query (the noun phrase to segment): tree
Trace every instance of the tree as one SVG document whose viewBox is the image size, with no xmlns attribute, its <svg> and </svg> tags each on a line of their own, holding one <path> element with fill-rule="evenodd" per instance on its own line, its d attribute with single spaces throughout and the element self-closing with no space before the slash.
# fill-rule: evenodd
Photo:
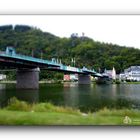
<svg viewBox="0 0 140 140">
<path fill-rule="evenodd" d="M 32 53 L 34 53 L 34 57 L 42 58 L 41 57 L 42 54 L 43 59 L 47 59 L 51 60 L 52 58 L 61 59 L 62 64 L 71 65 L 71 59 L 75 57 L 76 63 L 75 61 L 76 66 L 81 68 L 84 66 L 88 68 L 93 69 L 94 68 L 97 72 L 100 68 L 102 70 L 106 69 L 110 69 L 114 66 L 118 74 L 119 73 L 121 72 L 125 69 L 130 66 L 135 65 L 140 65 L 140 58 L 139 60 L 140 53 L 140 49 L 130 48 L 129 48 L 125 46 L 120 46 L 115 44 L 107 43 L 96 41 L 88 37 L 84 37 L 84 39 L 76 35 L 72 36 L 68 38 L 61 38 L 52 34 L 48 32 L 44 32 L 34 27 L 31 27 L 27 25 L 17 25 L 14 27 L 11 25 L 3 25 L 5 26 L 0 26 L 0 50 L 5 50 L 6 46 L 10 45 L 15 46 L 17 53 L 18 53 L 31 56 Z M 52 72 L 42 72 L 41 77 L 43 78 L 47 77 L 48 78 L 54 78 L 57 74 L 56 74 Z M 59 76 L 62 77 L 60 75 L 58 73 L 58 78 Z"/>
</svg>

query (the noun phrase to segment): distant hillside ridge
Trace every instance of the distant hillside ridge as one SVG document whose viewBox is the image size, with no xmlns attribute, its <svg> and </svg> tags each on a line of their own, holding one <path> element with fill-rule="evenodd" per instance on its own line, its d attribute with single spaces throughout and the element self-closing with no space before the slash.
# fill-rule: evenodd
<svg viewBox="0 0 140 140">
<path fill-rule="evenodd" d="M 64 37 L 64 38 L 59 37 L 48 32 L 44 32 L 38 28 L 29 26 L 27 25 L 2 25 L 4 26 L 0 26 L 0 50 L 5 50 L 6 46 L 13 46 L 15 47 L 17 52 L 23 54 L 45 59 L 49 59 L 56 58 L 57 60 L 62 62 L 63 64 L 75 66 L 79 67 L 86 66 L 87 68 L 94 69 L 101 72 L 105 69 L 112 69 L 114 66 L 118 74 L 122 71 L 130 66 L 135 65 L 140 65 L 140 49 L 131 48 L 126 46 L 120 46 L 116 44 L 100 42 L 99 41 L 95 41 L 92 39 L 88 37 L 84 36 L 79 36 L 72 33 L 69 38 Z"/>
</svg>

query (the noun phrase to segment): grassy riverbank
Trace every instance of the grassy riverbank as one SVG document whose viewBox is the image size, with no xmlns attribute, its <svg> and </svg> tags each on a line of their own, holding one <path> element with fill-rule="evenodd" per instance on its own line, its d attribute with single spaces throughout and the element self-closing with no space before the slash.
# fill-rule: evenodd
<svg viewBox="0 0 140 140">
<path fill-rule="evenodd" d="M 52 83 L 58 83 L 56 84 L 68 82 L 69 83 L 74 83 L 71 81 L 65 81 L 65 82 L 62 80 L 42 80 L 38 82 L 41 84 L 49 83 L 47 84 Z M 117 82 L 113 82 L 113 84 L 140 84 L 140 82 L 127 82 L 123 83 L 125 82 L 115 81 Z M 16 83 L 16 81 L 8 80 L 1 80 L 0 82 L 1 84 L 5 84 Z M 93 80 L 92 83 L 96 84 L 95 80 L 94 82 Z"/>
<path fill-rule="evenodd" d="M 31 105 L 25 102 L 16 100 L 17 99 L 12 99 L 7 107 L 3 109 L 0 109 L 0 125 L 140 125 L 140 111 L 129 110 L 125 109 L 121 110 L 112 110 L 104 109 L 97 112 L 91 113 L 86 114 L 79 111 L 80 110 L 75 110 L 71 108 L 65 107 L 58 107 L 53 105 L 49 103 L 43 103 L 35 104 Z"/>
<path fill-rule="evenodd" d="M 8 80 L 1 80 L 0 83 L 3 84 L 9 84 L 16 83 L 16 81 Z"/>
<path fill-rule="evenodd" d="M 52 83 L 62 83 L 62 80 L 42 80 L 38 82 L 40 83 L 38 84 L 42 84 L 49 83 L 47 84 Z M 12 81 L 9 80 L 1 80 L 0 83 L 3 84 L 7 84 L 14 83 L 14 84 L 18 82 L 15 81 L 10 80 Z"/>
<path fill-rule="evenodd" d="M 140 84 L 140 82 L 127 82 L 127 84 Z"/>
</svg>

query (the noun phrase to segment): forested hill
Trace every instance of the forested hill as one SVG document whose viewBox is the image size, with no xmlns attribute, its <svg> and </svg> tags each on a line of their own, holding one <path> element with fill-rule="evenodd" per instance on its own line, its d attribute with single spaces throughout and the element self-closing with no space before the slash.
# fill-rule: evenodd
<svg viewBox="0 0 140 140">
<path fill-rule="evenodd" d="M 56 58 L 61 59 L 61 62 L 68 65 L 72 65 L 72 58 L 75 58 L 76 63 L 74 64 L 77 66 L 82 67 L 80 66 L 85 66 L 89 68 L 94 68 L 97 72 L 100 68 L 101 70 L 108 69 L 112 69 L 113 65 L 116 69 L 118 74 L 126 68 L 132 65 L 140 65 L 140 49 L 128 48 L 128 47 L 111 44 L 100 42 L 95 41 L 92 39 L 88 37 L 82 36 L 80 37 L 75 34 L 71 34 L 69 38 L 61 38 L 47 32 L 44 32 L 37 28 L 28 26 L 26 25 L 18 25 L 14 26 L 10 25 L 3 25 L 5 26 L 0 26 L 0 48 L 1 50 L 5 50 L 6 46 L 13 46 L 16 48 L 17 52 L 22 54 L 29 55 L 34 55 L 34 57 L 43 57 L 43 59 L 47 59 Z"/>
</svg>

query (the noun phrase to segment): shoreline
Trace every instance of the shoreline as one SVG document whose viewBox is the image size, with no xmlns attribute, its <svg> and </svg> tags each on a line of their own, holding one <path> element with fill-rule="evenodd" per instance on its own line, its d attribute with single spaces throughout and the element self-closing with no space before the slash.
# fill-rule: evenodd
<svg viewBox="0 0 140 140">
<path fill-rule="evenodd" d="M 53 83 L 55 84 L 58 83 L 56 84 L 63 83 L 75 83 L 77 82 L 67 81 L 57 80 L 59 81 L 51 80 L 43 80 L 39 81 L 39 84 L 46 84 L 44 83 L 53 84 Z M 16 81 L 12 80 L 2 80 L 1 82 L 0 80 L 0 84 L 10 84 L 11 83 L 16 84 Z M 140 82 L 121 82 L 118 84 L 140 84 Z M 95 82 L 91 82 L 91 84 L 97 84 Z M 111 83 L 114 84 L 119 85 L 116 83 Z M 101 83 L 100 85 L 102 85 Z"/>
<path fill-rule="evenodd" d="M 140 110 L 124 109 L 118 109 L 120 110 L 114 109 L 109 109 L 105 108 L 100 110 L 96 112 L 83 113 L 77 109 L 69 108 L 71 107 L 66 107 L 56 106 L 50 103 L 46 103 L 28 104 L 28 103 L 24 101 L 20 101 L 15 98 L 12 98 L 8 106 L 2 109 L 0 109 L 0 125 L 34 125 L 38 126 L 43 125 L 47 126 L 47 125 L 51 126 L 60 125 L 64 125 L 68 126 L 68 125 L 72 126 L 72 125 L 76 126 L 77 125 L 86 126 L 93 125 L 91 126 L 102 125 L 120 125 L 118 126 L 130 125 L 134 126 L 135 125 L 140 125 L 140 117 L 139 119 L 140 114 Z"/>
</svg>

